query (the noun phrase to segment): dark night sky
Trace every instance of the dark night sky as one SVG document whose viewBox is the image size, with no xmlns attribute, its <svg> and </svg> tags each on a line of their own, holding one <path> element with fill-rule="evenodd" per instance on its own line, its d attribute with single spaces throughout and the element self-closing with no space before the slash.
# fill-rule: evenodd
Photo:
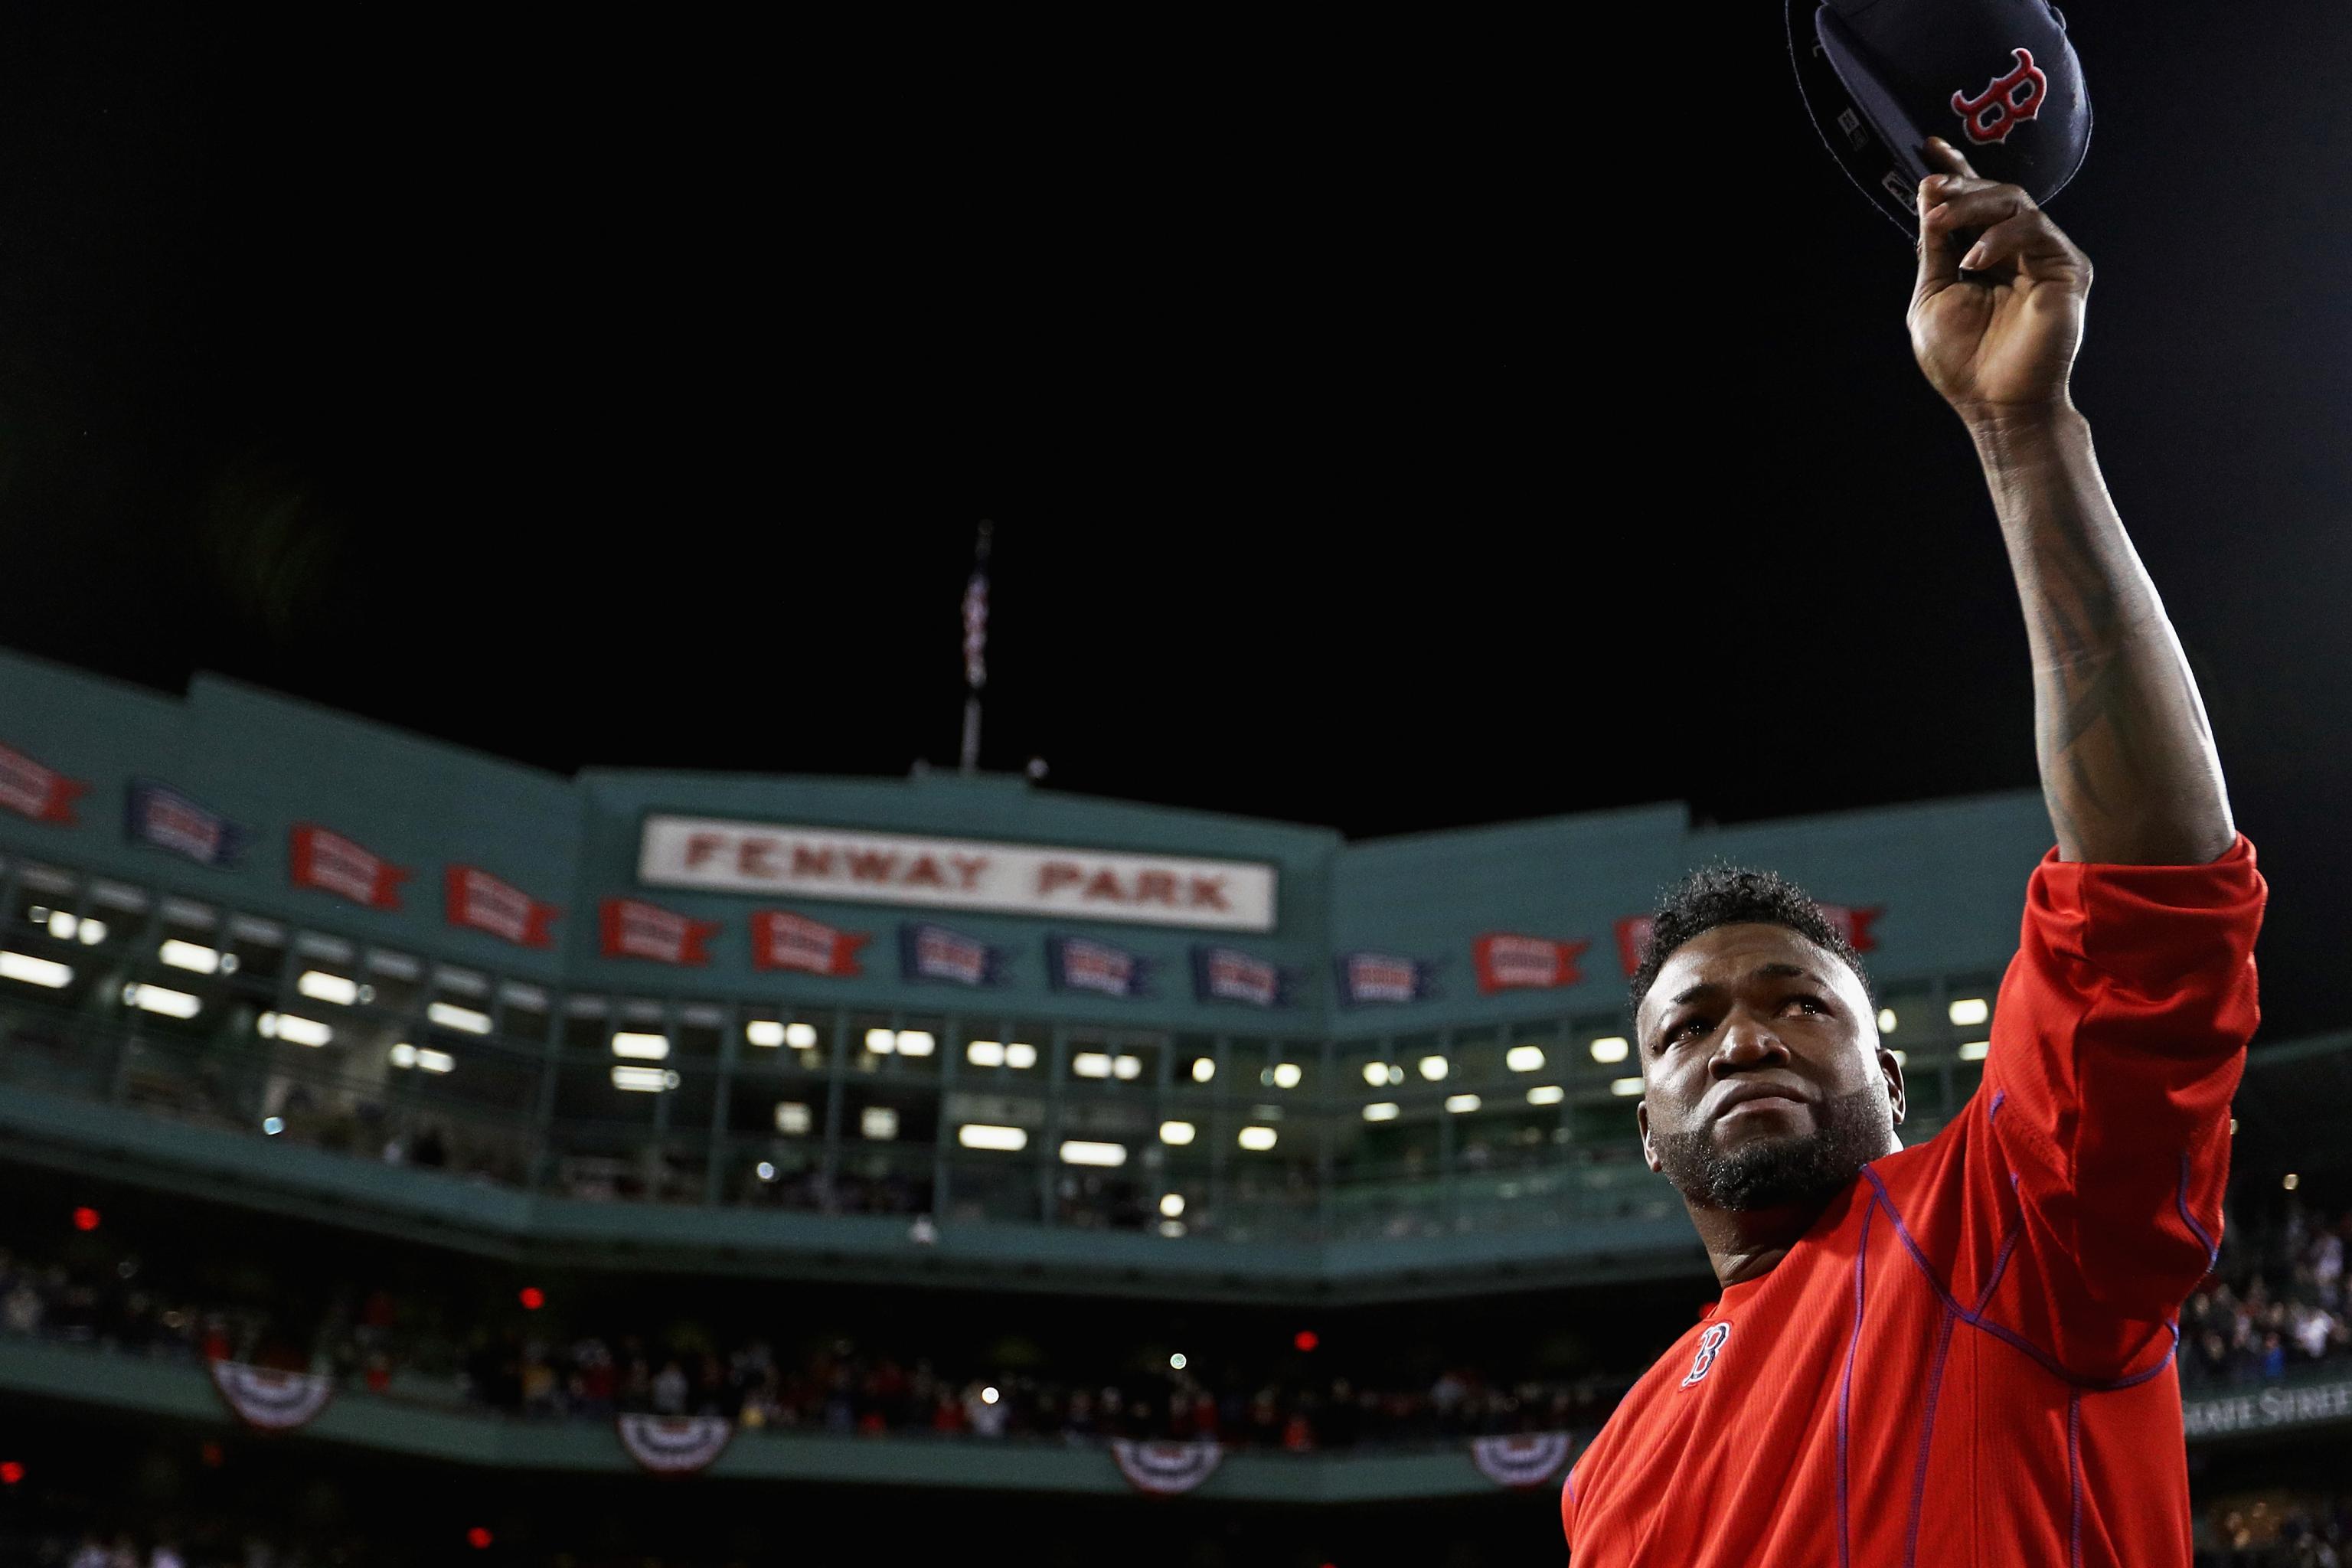
<svg viewBox="0 0 2352 1568">
<path fill-rule="evenodd" d="M 2030 674 L 2007 570 L 1968 443 L 1908 361 L 1906 245 L 1846 187 L 1802 117 L 1774 0 L 1748 0 L 1677 28 L 1653 8 L 1569 34 L 1354 20 L 1346 33 L 1231 35 L 1171 16 L 1042 31 L 756 32 L 645 10 L 537 28 L 367 4 L 247 23 L 62 7 L 0 28 L 0 642 L 169 689 L 206 668 L 563 772 L 589 763 L 896 774 L 953 755 L 960 700 L 956 605 L 973 521 L 999 523 L 989 766 L 1049 758 L 1055 787 L 1391 833 L 1677 797 L 1725 821 L 2031 784 Z M 2336 983 L 2352 866 L 2334 810 L 2351 759 L 2352 540 L 2352 134 L 2344 119 L 2352 11 L 2329 1 L 2078 0 L 2069 9 L 2100 115 L 2089 166 L 2053 210 L 2101 265 L 2078 385 L 2120 503 L 2206 683 L 2242 816 L 2275 883 L 2267 984 L 2274 1036 L 2352 1023 Z"/>
</svg>

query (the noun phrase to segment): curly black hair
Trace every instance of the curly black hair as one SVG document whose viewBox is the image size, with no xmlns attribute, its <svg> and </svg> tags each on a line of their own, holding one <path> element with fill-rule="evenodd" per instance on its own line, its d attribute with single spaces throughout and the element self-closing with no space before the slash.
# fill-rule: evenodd
<svg viewBox="0 0 2352 1568">
<path fill-rule="evenodd" d="M 1703 932 L 1729 923 L 1767 923 L 1790 929 L 1838 957 L 1857 975 L 1866 994 L 1875 1000 L 1868 971 L 1846 937 L 1804 890 L 1779 873 L 1717 863 L 1699 868 L 1666 892 L 1654 916 L 1650 937 L 1630 984 L 1629 1008 L 1634 1015 L 1671 953 Z"/>
</svg>

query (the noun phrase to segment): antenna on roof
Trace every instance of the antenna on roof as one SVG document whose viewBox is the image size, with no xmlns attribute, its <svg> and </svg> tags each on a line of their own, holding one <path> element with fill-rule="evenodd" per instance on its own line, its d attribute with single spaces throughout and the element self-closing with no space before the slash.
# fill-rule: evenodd
<svg viewBox="0 0 2352 1568">
<path fill-rule="evenodd" d="M 982 713 L 982 696 L 986 681 L 985 652 L 989 599 L 988 564 L 993 524 L 985 519 L 979 523 L 974 552 L 974 568 L 962 602 L 963 649 L 967 693 L 964 710 L 960 773 L 967 777 L 977 772 Z"/>
</svg>

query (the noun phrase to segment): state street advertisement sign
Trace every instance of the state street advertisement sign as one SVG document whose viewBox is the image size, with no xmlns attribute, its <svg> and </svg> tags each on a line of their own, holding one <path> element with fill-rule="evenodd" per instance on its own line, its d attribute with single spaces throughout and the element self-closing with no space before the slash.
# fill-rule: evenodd
<svg viewBox="0 0 2352 1568">
<path fill-rule="evenodd" d="M 1276 871 L 1272 865 L 740 822 L 655 814 L 644 821 L 638 876 L 648 886 L 1235 931 L 1272 931 L 1276 917 Z"/>
</svg>

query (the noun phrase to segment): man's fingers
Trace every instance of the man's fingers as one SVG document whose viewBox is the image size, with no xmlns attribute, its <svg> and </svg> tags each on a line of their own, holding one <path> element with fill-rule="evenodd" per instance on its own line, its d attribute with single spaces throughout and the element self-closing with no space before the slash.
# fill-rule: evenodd
<svg viewBox="0 0 2352 1568">
<path fill-rule="evenodd" d="M 1944 174 L 1977 178 L 1976 173 L 1961 153 L 1941 138 L 1930 137 L 1923 147 L 1926 161 L 1931 168 Z"/>
<path fill-rule="evenodd" d="M 1923 230 L 1948 235 L 1958 230 L 1982 231 L 2018 215 L 2036 210 L 2029 195 L 2016 185 L 1978 185 L 1932 206 L 1923 217 Z"/>
<path fill-rule="evenodd" d="M 2040 209 L 2030 209 L 1988 226 L 1963 264 L 1965 270 L 1982 271 L 2014 263 L 2022 265 L 2042 260 L 2088 268 L 2067 237 Z"/>
</svg>

